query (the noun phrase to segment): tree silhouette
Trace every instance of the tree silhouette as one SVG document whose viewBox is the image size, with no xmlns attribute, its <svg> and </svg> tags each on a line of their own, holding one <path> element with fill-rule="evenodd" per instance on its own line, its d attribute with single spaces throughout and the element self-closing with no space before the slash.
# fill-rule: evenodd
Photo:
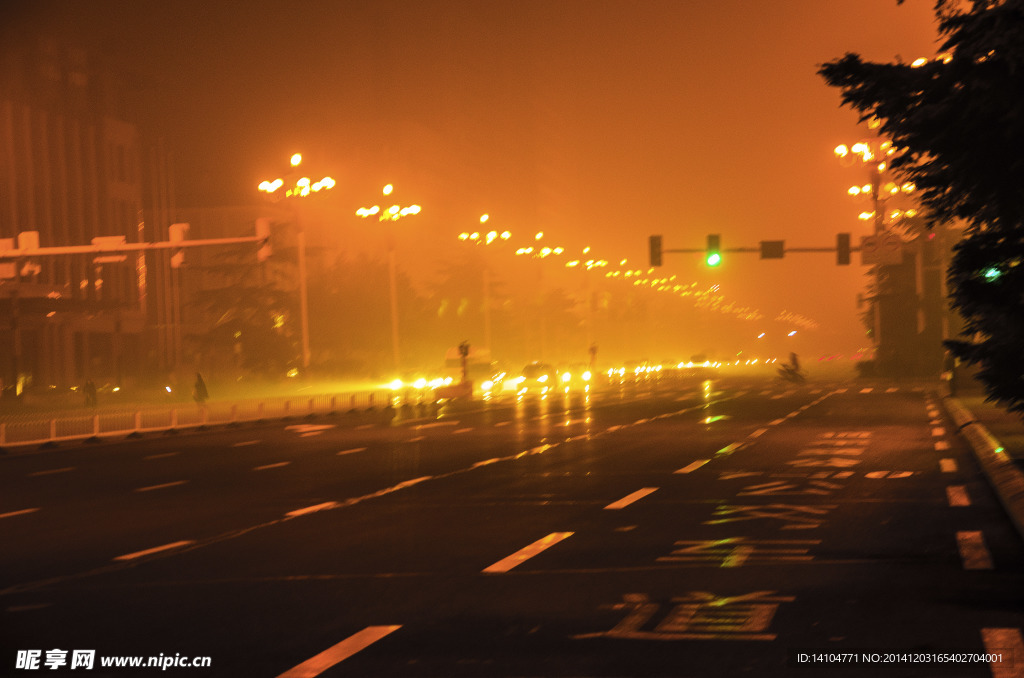
<svg viewBox="0 0 1024 678">
<path fill-rule="evenodd" d="M 917 185 L 932 224 L 962 219 L 967 226 L 964 239 L 956 245 L 948 276 L 953 304 L 966 320 L 961 340 L 946 342 L 953 354 L 979 367 L 978 375 L 990 397 L 1006 405 L 1009 410 L 1024 414 L 1024 254 L 1024 102 L 1024 0 L 972 0 L 967 4 L 950 0 L 938 0 L 936 7 L 939 31 L 944 40 L 939 57 L 923 63 L 868 63 L 853 53 L 826 64 L 818 71 L 829 85 L 842 89 L 842 103 L 859 111 L 864 119 L 878 117 L 882 131 L 900 151 L 890 164 L 896 173 Z"/>
</svg>

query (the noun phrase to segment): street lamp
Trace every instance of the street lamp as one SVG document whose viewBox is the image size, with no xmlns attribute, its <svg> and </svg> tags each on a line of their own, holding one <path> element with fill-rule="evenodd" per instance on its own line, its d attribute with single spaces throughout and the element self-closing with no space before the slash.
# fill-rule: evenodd
<svg viewBox="0 0 1024 678">
<path fill-rule="evenodd" d="M 298 254 L 298 266 L 302 352 L 302 365 L 305 370 L 309 368 L 311 355 L 309 337 L 309 323 L 305 232 L 300 213 L 294 203 L 289 203 L 295 224 Z M 326 176 L 314 183 L 307 177 L 300 177 L 289 187 L 284 192 L 283 198 L 301 198 L 333 188 L 336 182 L 330 176 Z M 279 199 L 283 197 L 276 192 L 285 186 L 285 180 L 280 177 L 271 181 L 264 180 L 257 189 Z M 296 152 L 290 159 L 291 170 L 285 175 L 291 178 L 298 173 L 295 169 L 302 163 L 302 156 Z"/>
<path fill-rule="evenodd" d="M 387 233 L 389 276 L 391 328 L 394 369 L 400 371 L 400 358 L 396 278 L 396 268 L 394 234 L 390 229 Z M 377 214 L 379 222 L 393 222 L 407 216 L 420 214 L 421 207 L 415 204 L 404 207 L 394 204 L 383 210 L 378 204 L 368 208 L 362 207 L 357 210 L 356 214 L 364 219 Z M 382 196 L 390 196 L 394 189 L 393 184 L 388 184 L 382 188 Z"/>
<path fill-rule="evenodd" d="M 484 322 L 484 344 L 487 349 L 491 349 L 492 334 L 490 294 L 490 269 L 485 258 L 483 268 L 483 300 Z M 461 241 L 484 246 L 508 241 L 512 234 L 507 230 L 500 233 L 496 230 L 492 230 L 484 234 L 479 231 L 461 233 L 458 237 Z M 479 219 L 481 226 L 489 221 L 489 214 L 484 214 Z"/>
</svg>

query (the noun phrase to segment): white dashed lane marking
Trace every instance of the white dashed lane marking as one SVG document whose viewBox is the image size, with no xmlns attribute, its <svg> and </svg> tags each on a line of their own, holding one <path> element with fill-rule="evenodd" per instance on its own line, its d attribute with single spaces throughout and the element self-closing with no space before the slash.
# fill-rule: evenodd
<svg viewBox="0 0 1024 678">
<path fill-rule="evenodd" d="M 138 492 L 147 492 L 162 489 L 183 485 L 189 481 L 183 480 L 138 488 L 133 491 Z"/>
<path fill-rule="evenodd" d="M 632 493 L 623 498 L 604 507 L 607 510 L 619 510 L 651 494 L 660 488 L 649 488 L 643 488 Z"/>
<path fill-rule="evenodd" d="M 981 531 L 962 531 L 957 533 L 958 548 L 960 553 L 964 569 L 971 570 L 989 570 L 994 568 Z"/>
<path fill-rule="evenodd" d="M 946 441 L 936 441 L 934 444 L 934 449 L 938 451 L 942 451 L 949 450 L 951 445 Z"/>
<path fill-rule="evenodd" d="M 25 509 L 13 511 L 5 513 L 0 513 L 0 519 L 19 516 L 29 514 L 37 512 L 41 509 L 37 508 L 28 508 L 30 509 Z"/>
<path fill-rule="evenodd" d="M 1019 658 L 1024 657 L 1024 641 L 1020 629 L 1014 628 L 985 628 L 980 631 L 988 654 L 998 656 L 1002 661 L 989 663 L 993 678 L 1021 678 L 1022 672 Z"/>
<path fill-rule="evenodd" d="M 278 676 L 278 678 L 313 678 L 402 627 L 399 625 L 389 625 L 387 626 L 371 626 L 364 629 Z"/>
<path fill-rule="evenodd" d="M 254 467 L 253 470 L 256 471 L 265 470 L 284 467 L 290 464 L 290 461 L 284 461 L 282 462 L 275 463 Z"/>
<path fill-rule="evenodd" d="M 708 463 L 711 459 L 700 459 L 702 460 L 697 460 L 686 466 L 674 472 L 676 474 L 685 474 L 690 473 L 700 468 L 704 465 Z"/>
<path fill-rule="evenodd" d="M 29 478 L 30 477 L 35 477 L 65 473 L 72 471 L 76 468 L 74 467 L 64 467 L 62 468 L 34 472 L 27 474 Z"/>
<path fill-rule="evenodd" d="M 942 472 L 947 473 L 954 473 L 958 471 L 958 466 L 955 460 L 950 458 L 945 458 L 940 460 L 940 468 Z"/>
<path fill-rule="evenodd" d="M 554 532 L 523 548 L 511 555 L 485 568 L 482 572 L 487 573 L 502 573 L 507 572 L 520 564 L 573 535 L 573 532 Z"/>
<path fill-rule="evenodd" d="M 344 450 L 337 452 L 337 456 L 342 456 L 356 453 L 364 451 L 368 448 L 365 447 L 360 447 L 354 448 Z"/>
<path fill-rule="evenodd" d="M 970 499 L 967 493 L 965 486 L 959 485 L 954 485 L 946 488 L 948 502 L 951 507 L 963 507 L 971 505 Z"/>
</svg>

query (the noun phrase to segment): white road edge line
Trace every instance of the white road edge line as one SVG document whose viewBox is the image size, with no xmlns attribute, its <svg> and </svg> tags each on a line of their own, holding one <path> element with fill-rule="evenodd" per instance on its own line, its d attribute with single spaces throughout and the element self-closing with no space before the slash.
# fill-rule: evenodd
<svg viewBox="0 0 1024 678">
<path fill-rule="evenodd" d="M 116 557 L 112 560 L 119 561 L 127 561 L 140 558 L 157 553 L 178 548 L 192 544 L 193 541 L 185 540 L 167 544 L 160 546 Z"/>
<path fill-rule="evenodd" d="M 313 678 L 395 631 L 399 629 L 402 625 L 390 625 L 388 626 L 369 626 L 322 652 L 281 674 L 276 678 Z"/>
<path fill-rule="evenodd" d="M 573 532 L 554 532 L 540 539 L 507 557 L 482 570 L 483 573 L 502 573 L 506 572 L 574 534 Z"/>
<path fill-rule="evenodd" d="M 291 511 L 285 514 L 288 517 L 296 517 L 334 508 L 340 505 L 336 502 L 331 501 Z"/>
<path fill-rule="evenodd" d="M 619 500 L 616 501 L 604 507 L 605 510 L 619 510 L 651 494 L 660 488 L 654 487 L 647 487 L 636 491 Z"/>
</svg>

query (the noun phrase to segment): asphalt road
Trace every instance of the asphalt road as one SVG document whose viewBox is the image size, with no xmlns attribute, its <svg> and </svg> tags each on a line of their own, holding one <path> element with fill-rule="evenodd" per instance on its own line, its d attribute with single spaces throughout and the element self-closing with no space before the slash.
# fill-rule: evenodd
<svg viewBox="0 0 1024 678">
<path fill-rule="evenodd" d="M 919 388 L 822 383 L 796 387 L 767 379 L 735 378 L 710 381 L 657 382 L 589 396 L 481 404 L 443 411 L 440 418 L 371 423 L 346 417 L 306 419 L 63 448 L 0 458 L 0 675 L 375 676 L 1024 676 L 1024 546 L 1000 509 L 968 450 L 939 411 L 937 398 Z M 134 657 L 168 666 L 142 669 L 101 665 Z"/>
</svg>

